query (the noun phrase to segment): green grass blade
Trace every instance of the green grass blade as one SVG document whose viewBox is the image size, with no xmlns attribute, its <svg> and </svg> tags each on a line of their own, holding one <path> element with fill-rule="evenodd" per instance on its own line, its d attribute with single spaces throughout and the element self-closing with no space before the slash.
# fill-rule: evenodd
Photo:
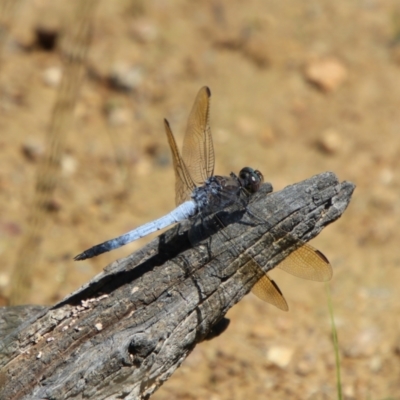
<svg viewBox="0 0 400 400">
<path fill-rule="evenodd" d="M 328 305 L 331 323 L 332 335 L 333 342 L 335 355 L 336 373 L 336 384 L 337 388 L 338 400 L 343 400 L 342 390 L 341 377 L 340 359 L 339 350 L 338 339 L 336 327 L 334 319 L 333 305 L 331 296 L 330 287 L 328 283 L 326 283 L 326 288 L 328 300 Z"/>
</svg>

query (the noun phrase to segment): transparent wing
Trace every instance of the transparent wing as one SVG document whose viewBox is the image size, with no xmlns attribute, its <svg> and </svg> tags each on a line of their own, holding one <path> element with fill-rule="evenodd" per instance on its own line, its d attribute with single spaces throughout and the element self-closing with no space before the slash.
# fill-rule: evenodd
<svg viewBox="0 0 400 400">
<path fill-rule="evenodd" d="M 304 244 L 293 252 L 278 265 L 277 267 L 297 277 L 310 280 L 319 281 L 329 281 L 332 277 L 332 268 L 327 258 L 318 250 L 308 244 Z"/>
<path fill-rule="evenodd" d="M 198 93 L 189 117 L 183 143 L 182 158 L 195 184 L 198 186 L 202 185 L 209 177 L 213 175 L 215 159 L 213 144 L 209 121 L 210 101 L 211 93 L 209 87 L 203 86 Z"/>
<path fill-rule="evenodd" d="M 332 268 L 326 257 L 318 250 L 307 244 L 305 244 L 293 252 L 278 265 L 279 268 L 300 278 L 318 281 L 327 281 L 331 279 L 332 275 Z M 287 303 L 277 284 L 267 276 L 269 275 L 265 275 L 252 287 L 252 292 L 260 299 L 273 305 L 282 310 L 287 311 L 288 307 Z"/>
<path fill-rule="evenodd" d="M 260 299 L 271 304 L 284 311 L 288 311 L 288 305 L 279 288 L 274 281 L 269 279 L 268 275 L 264 275 L 253 287 L 251 291 L 255 295 Z"/>
<path fill-rule="evenodd" d="M 171 129 L 167 120 L 165 118 L 164 124 L 168 140 L 172 155 L 173 163 L 175 174 L 175 193 L 176 197 L 175 199 L 176 205 L 178 205 L 189 199 L 191 194 L 196 186 L 188 170 L 179 153 L 179 151 Z"/>
</svg>

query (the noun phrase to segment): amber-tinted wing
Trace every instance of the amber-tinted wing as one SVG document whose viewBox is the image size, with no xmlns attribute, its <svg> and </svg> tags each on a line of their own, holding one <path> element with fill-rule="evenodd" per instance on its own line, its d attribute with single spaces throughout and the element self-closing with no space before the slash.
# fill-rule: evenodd
<svg viewBox="0 0 400 400">
<path fill-rule="evenodd" d="M 277 267 L 295 276 L 305 279 L 317 281 L 327 281 L 331 279 L 332 275 L 332 268 L 326 257 L 318 250 L 307 244 L 303 244 L 280 263 Z M 252 293 L 262 300 L 276 306 L 280 309 L 286 311 L 288 310 L 288 306 L 279 288 L 274 281 L 270 280 L 269 276 L 265 275 L 252 287 Z"/>
<path fill-rule="evenodd" d="M 172 155 L 175 174 L 175 201 L 177 206 L 182 203 L 189 198 L 191 194 L 196 186 L 186 166 L 181 157 L 174 137 L 171 129 L 167 120 L 165 118 L 164 124 L 168 140 Z"/>
<path fill-rule="evenodd" d="M 183 143 L 182 158 L 195 184 L 199 186 L 203 184 L 213 174 L 215 162 L 215 158 L 211 131 L 209 123 L 210 101 L 211 93 L 209 87 L 203 86 L 198 93 L 189 117 Z"/>
<path fill-rule="evenodd" d="M 318 250 L 308 244 L 304 244 L 293 252 L 278 265 L 279 268 L 295 276 L 305 279 L 317 281 L 329 281 L 332 277 L 332 268 L 326 257 Z"/>
<path fill-rule="evenodd" d="M 271 304 L 284 311 L 288 311 L 288 305 L 279 288 L 274 281 L 269 279 L 268 275 L 264 275 L 253 287 L 251 291 L 255 295 L 260 299 Z"/>
</svg>

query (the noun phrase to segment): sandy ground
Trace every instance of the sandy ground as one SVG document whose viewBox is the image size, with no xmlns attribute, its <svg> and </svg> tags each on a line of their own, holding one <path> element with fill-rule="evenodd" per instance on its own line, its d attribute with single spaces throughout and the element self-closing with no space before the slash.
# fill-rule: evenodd
<svg viewBox="0 0 400 400">
<path fill-rule="evenodd" d="M 335 274 L 330 286 L 339 339 L 345 399 L 400 399 L 400 229 L 400 6 L 396 0 L 278 1 L 265 0 L 237 1 L 210 0 L 202 2 L 122 1 L 102 1 L 95 15 L 92 42 L 84 82 L 63 153 L 60 176 L 54 198 L 57 211 L 50 213 L 30 302 L 49 305 L 83 284 L 110 262 L 140 248 L 148 238 L 92 260 L 76 263 L 71 260 L 78 252 L 166 213 L 174 207 L 174 177 L 162 119 L 167 116 L 180 143 L 190 107 L 199 88 L 207 84 L 212 90 L 211 124 L 215 145 L 217 174 L 226 174 L 248 165 L 260 169 L 276 190 L 327 170 L 358 185 L 349 208 L 341 219 L 324 231 L 313 243 L 331 260 Z M 289 303 L 290 311 L 285 314 L 249 295 L 227 314 L 232 324 L 222 336 L 198 346 L 174 375 L 156 394 L 153 399 L 336 399 L 334 353 L 331 338 L 327 293 L 324 284 L 301 280 L 278 272 L 273 274 Z M 10 35 L 3 52 L 4 62 L 0 67 L 0 295 L 4 305 L 9 295 L 11 274 L 24 232 L 39 159 L 45 152 L 45 138 L 62 68 L 59 47 L 47 52 L 35 44 L 37 27 L 49 27 L 59 33 L 75 2 L 34 0 L 23 2 L 10 27 Z M 111 76 L 118 77 L 119 87 L 110 84 Z"/>
</svg>

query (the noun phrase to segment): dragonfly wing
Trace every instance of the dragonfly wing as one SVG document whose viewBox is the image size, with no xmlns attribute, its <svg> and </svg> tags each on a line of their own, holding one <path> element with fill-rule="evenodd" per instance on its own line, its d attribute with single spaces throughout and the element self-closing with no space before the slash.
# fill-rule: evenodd
<svg viewBox="0 0 400 400">
<path fill-rule="evenodd" d="M 326 257 L 318 250 L 307 244 L 304 244 L 293 252 L 278 265 L 277 267 L 297 277 L 310 280 L 319 281 L 329 281 L 332 277 L 332 268 Z"/>
<path fill-rule="evenodd" d="M 195 184 L 199 186 L 203 184 L 209 177 L 213 175 L 215 160 L 214 150 L 210 126 L 209 123 L 210 101 L 211 93 L 209 87 L 203 86 L 198 93 L 189 117 L 183 143 L 182 157 L 187 168 Z"/>
<path fill-rule="evenodd" d="M 284 311 L 288 311 L 288 306 L 286 301 L 279 288 L 273 280 L 272 280 L 265 274 L 262 278 L 258 280 L 251 290 L 253 294 L 257 296 L 260 299 L 271 304 Z"/>
<path fill-rule="evenodd" d="M 196 186 L 186 166 L 181 157 L 173 134 L 169 124 L 165 118 L 164 124 L 168 140 L 172 155 L 175 174 L 175 185 L 176 205 L 178 205 L 189 199 L 192 193 Z"/>
</svg>

